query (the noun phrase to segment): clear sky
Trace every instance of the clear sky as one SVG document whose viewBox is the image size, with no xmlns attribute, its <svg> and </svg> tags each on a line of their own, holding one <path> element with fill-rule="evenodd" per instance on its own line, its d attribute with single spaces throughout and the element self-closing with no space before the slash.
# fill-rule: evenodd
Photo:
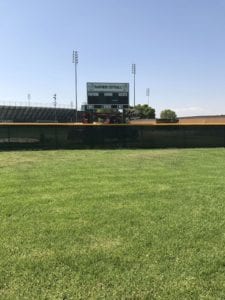
<svg viewBox="0 0 225 300">
<path fill-rule="evenodd" d="M 0 0 L 0 104 L 26 102 L 28 93 L 31 95 L 31 103 L 51 104 L 53 100 L 53 93 L 57 93 L 57 102 L 61 105 L 70 105 L 71 100 L 74 104 L 74 66 L 72 62 L 72 51 L 76 49 L 79 53 L 78 74 L 78 100 L 79 106 L 86 101 L 86 82 L 90 81 L 117 82 L 130 82 L 130 103 L 133 104 L 133 78 L 131 72 L 131 64 L 136 62 L 136 103 L 147 103 L 146 88 L 150 88 L 150 105 L 155 108 L 158 115 L 162 109 L 170 108 L 175 110 L 179 116 L 190 115 L 225 114 L 225 0 Z"/>
</svg>

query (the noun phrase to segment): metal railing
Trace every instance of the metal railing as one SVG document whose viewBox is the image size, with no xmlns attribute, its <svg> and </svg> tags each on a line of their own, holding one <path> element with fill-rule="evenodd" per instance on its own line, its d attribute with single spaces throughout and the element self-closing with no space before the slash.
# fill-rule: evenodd
<svg viewBox="0 0 225 300">
<path fill-rule="evenodd" d="M 0 100 L 0 106 L 7 106 L 24 107 L 37 107 L 52 108 L 54 107 L 54 103 L 50 101 L 42 102 L 23 101 L 3 100 Z M 74 109 L 74 104 L 75 103 L 67 101 L 69 102 L 57 103 L 57 108 L 61 108 Z"/>
</svg>

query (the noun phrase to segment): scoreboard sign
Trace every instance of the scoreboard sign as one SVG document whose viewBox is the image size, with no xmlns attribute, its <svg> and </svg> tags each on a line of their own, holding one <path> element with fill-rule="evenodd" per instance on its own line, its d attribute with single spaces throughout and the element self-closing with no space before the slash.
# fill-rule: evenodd
<svg viewBox="0 0 225 300">
<path fill-rule="evenodd" d="M 100 105 L 117 106 L 117 107 L 121 106 L 121 107 L 130 105 L 129 104 L 129 83 L 100 83 L 88 82 L 87 85 L 87 101 L 88 105 L 93 105 L 95 106 Z"/>
</svg>

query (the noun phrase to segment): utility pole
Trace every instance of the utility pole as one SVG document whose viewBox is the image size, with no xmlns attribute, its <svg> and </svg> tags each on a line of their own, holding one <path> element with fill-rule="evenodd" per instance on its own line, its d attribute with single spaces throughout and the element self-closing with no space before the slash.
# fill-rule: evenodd
<svg viewBox="0 0 225 300">
<path fill-rule="evenodd" d="M 135 83 L 136 69 L 136 64 L 132 64 L 132 71 L 134 83 L 133 85 L 134 87 L 134 108 L 135 106 Z"/>
<path fill-rule="evenodd" d="M 75 102 L 76 116 L 75 120 L 77 123 L 77 111 L 78 107 L 77 102 L 77 72 L 78 56 L 78 52 L 73 50 L 73 61 L 75 68 Z"/>
</svg>

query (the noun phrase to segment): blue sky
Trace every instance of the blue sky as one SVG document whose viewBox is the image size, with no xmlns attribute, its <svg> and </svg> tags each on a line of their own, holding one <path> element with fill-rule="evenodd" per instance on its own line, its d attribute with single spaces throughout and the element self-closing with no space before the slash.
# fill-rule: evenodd
<svg viewBox="0 0 225 300">
<path fill-rule="evenodd" d="M 27 102 L 27 94 L 31 94 L 31 103 L 52 104 L 53 93 L 57 94 L 58 105 L 70 105 L 74 100 L 74 66 L 72 62 L 72 51 L 76 49 L 79 53 L 78 76 L 78 99 L 79 105 L 86 100 L 86 82 L 90 81 L 117 82 L 130 82 L 130 103 L 133 104 L 133 78 L 131 72 L 131 64 L 136 62 L 136 103 L 142 104 L 147 103 L 146 88 L 150 88 L 150 105 L 156 109 L 158 115 L 162 109 L 170 108 L 175 110 L 179 116 L 190 115 L 225 114 L 225 0 L 91 0 L 0 0 L 0 35 L 1 39 L 0 54 L 0 104 Z"/>
</svg>

